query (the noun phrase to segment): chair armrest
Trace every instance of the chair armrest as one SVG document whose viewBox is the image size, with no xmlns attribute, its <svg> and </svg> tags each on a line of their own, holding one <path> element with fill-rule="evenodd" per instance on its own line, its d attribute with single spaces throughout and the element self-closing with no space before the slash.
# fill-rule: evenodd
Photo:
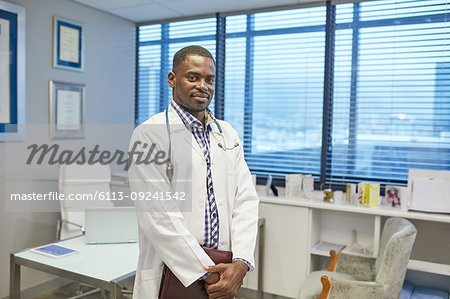
<svg viewBox="0 0 450 299">
<path fill-rule="evenodd" d="M 333 278 L 330 278 L 330 283 L 331 287 L 329 293 L 329 298 L 355 298 L 374 299 L 378 299 L 383 297 L 384 289 L 382 285 L 376 282 L 363 281 L 345 280 Z"/>
<path fill-rule="evenodd" d="M 327 269 L 327 271 L 332 272 L 334 272 L 336 268 L 338 260 L 338 255 L 335 250 L 331 250 L 330 253 L 330 263 Z"/>
<path fill-rule="evenodd" d="M 330 279 L 328 276 L 324 275 L 321 278 L 321 282 L 323 287 L 322 290 L 323 291 L 319 294 L 318 299 L 327 299 L 329 296 L 331 286 Z"/>
<path fill-rule="evenodd" d="M 355 280 L 366 281 L 375 281 L 375 258 L 371 257 L 364 257 L 346 254 L 347 253 L 339 253 L 339 259 L 337 264 L 336 271 L 337 272 L 348 274 L 355 278 Z"/>
</svg>

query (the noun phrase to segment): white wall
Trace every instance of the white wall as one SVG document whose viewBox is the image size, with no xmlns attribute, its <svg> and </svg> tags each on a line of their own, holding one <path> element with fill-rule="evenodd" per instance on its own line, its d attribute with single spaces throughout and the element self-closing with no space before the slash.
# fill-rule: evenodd
<svg viewBox="0 0 450 299">
<path fill-rule="evenodd" d="M 135 25 L 128 21 L 67 0 L 7 0 L 12 3 L 24 6 L 26 10 L 26 124 L 47 124 L 49 117 L 48 81 L 52 80 L 86 84 L 86 101 L 85 111 L 86 123 L 97 124 L 130 124 L 134 123 Z M 36 246 L 55 240 L 56 222 L 59 213 L 9 213 L 5 208 L 4 182 L 0 182 L 0 270 L 0 298 L 9 295 L 9 254 L 29 247 Z M 52 24 L 54 15 L 85 24 L 85 69 L 83 73 L 52 68 Z M 57 174 L 55 170 L 51 179 L 43 185 L 36 174 L 35 183 L 23 185 L 23 192 L 57 191 Z M 38 284 L 52 277 L 41 272 L 23 269 L 22 274 L 22 290 Z M 123 144 L 127 144 L 129 139 L 128 133 L 119 137 L 115 131 L 105 138 L 114 139 Z M 5 162 L 5 145 L 0 142 L 0 168 Z"/>
</svg>

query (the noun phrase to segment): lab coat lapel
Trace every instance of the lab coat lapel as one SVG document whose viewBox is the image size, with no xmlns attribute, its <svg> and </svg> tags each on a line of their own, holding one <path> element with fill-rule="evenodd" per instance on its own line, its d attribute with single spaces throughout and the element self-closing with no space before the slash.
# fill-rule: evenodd
<svg viewBox="0 0 450 299">
<path fill-rule="evenodd" d="M 171 132 L 174 136 L 180 135 L 185 142 L 187 146 L 188 146 L 195 150 L 195 151 L 199 156 L 200 154 L 201 159 L 205 161 L 205 158 L 202 151 L 195 138 L 191 132 L 188 133 L 190 134 L 185 134 L 185 131 L 189 131 L 185 126 L 183 122 L 177 113 L 171 109 L 169 111 L 169 115 L 170 125 L 175 124 L 174 128 L 171 127 Z"/>
<path fill-rule="evenodd" d="M 221 137 L 217 128 L 216 129 L 216 125 L 211 125 L 212 129 L 210 132 L 210 150 L 211 160 L 214 164 L 219 163 L 223 160 L 222 152 L 223 150 L 219 148 L 218 144 L 219 142 L 219 138 Z"/>
</svg>

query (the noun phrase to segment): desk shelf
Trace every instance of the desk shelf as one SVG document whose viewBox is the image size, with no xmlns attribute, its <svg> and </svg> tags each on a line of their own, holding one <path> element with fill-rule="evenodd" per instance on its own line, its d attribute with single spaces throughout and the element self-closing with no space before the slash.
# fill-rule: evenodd
<svg viewBox="0 0 450 299">
<path fill-rule="evenodd" d="M 336 203 L 332 204 L 323 202 L 322 200 L 316 199 L 307 200 L 303 199 L 294 200 L 283 197 L 261 197 L 261 202 L 271 203 L 275 203 L 290 206 L 295 206 L 306 207 L 314 209 L 328 210 L 370 215 L 376 215 L 388 217 L 398 217 L 435 222 L 448 223 L 450 224 L 450 215 L 448 214 L 429 213 L 423 212 L 408 211 L 406 212 L 396 208 L 384 207 L 375 207 L 369 208 L 346 203 Z"/>
<path fill-rule="evenodd" d="M 324 242 L 337 244 L 341 244 L 346 246 L 343 251 L 349 254 L 361 256 L 367 256 L 372 257 L 376 256 L 380 237 L 380 216 L 369 215 L 369 216 L 359 214 L 340 211 L 334 211 L 326 209 L 310 209 L 310 242 L 311 246 L 310 255 L 329 256 L 329 252 L 318 251 L 315 245 L 320 242 Z M 368 248 L 371 254 L 363 254 L 351 251 L 351 247 L 353 243 L 353 233 L 357 236 L 357 244 L 363 248 Z M 315 271 L 323 268 L 323 261 L 320 259 L 310 259 L 309 271 Z"/>
<path fill-rule="evenodd" d="M 412 260 L 411 258 L 408 265 L 408 269 L 416 271 L 426 272 L 436 274 L 448 276 L 450 276 L 450 265 L 422 261 L 416 260 Z"/>
</svg>

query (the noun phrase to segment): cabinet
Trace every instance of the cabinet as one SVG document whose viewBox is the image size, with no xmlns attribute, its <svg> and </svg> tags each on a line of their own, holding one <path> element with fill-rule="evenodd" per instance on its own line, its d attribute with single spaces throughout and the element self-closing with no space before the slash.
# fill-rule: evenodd
<svg viewBox="0 0 450 299">
<path fill-rule="evenodd" d="M 298 206 L 288 207 L 277 203 L 261 202 L 259 210 L 259 216 L 265 218 L 264 270 L 263 291 L 266 293 L 274 294 L 292 298 L 297 298 L 300 284 L 306 277 L 308 273 L 306 270 L 308 261 L 309 245 L 305 238 L 299 236 L 308 236 L 309 209 L 304 207 Z M 244 283 L 244 287 L 251 289 L 256 290 L 257 286 L 257 270 L 247 274 Z M 258 251 L 254 259 L 258 261 Z"/>
<path fill-rule="evenodd" d="M 397 209 L 380 207 L 372 208 L 361 207 L 348 204 L 331 204 L 318 200 L 288 200 L 284 198 L 262 197 L 260 207 L 260 216 L 266 218 L 266 233 L 264 263 L 264 281 L 263 288 L 264 292 L 296 299 L 300 286 L 310 271 L 322 269 L 328 265 L 328 253 L 313 248 L 320 241 L 348 245 L 344 250 L 351 254 L 372 256 L 376 257 L 378 253 L 379 241 L 384 223 L 389 217 L 401 217 L 409 219 L 417 228 L 418 232 L 408 267 L 407 278 L 415 284 L 441 288 L 448 290 L 450 285 L 450 215 L 433 214 L 417 212 L 403 212 Z M 252 289 L 256 289 L 256 279 L 252 272 L 248 277 L 245 286 Z M 357 242 L 364 251 L 352 252 L 351 246 L 355 233 Z"/>
</svg>

